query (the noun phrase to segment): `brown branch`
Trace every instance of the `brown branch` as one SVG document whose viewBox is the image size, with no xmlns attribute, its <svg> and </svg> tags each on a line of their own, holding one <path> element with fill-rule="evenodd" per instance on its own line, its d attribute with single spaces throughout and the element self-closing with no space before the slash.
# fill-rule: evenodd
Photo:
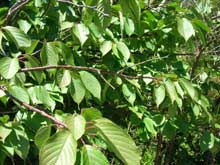
<svg viewBox="0 0 220 165">
<path fill-rule="evenodd" d="M 114 72 L 105 70 L 98 69 L 98 68 L 82 66 L 63 65 L 50 65 L 46 66 L 42 66 L 29 68 L 24 68 L 20 69 L 20 72 L 24 72 L 41 71 L 53 69 L 61 69 L 76 70 L 78 71 L 83 70 L 90 71 L 99 74 L 103 74 L 107 75 L 118 76 L 122 78 L 133 79 L 150 79 L 160 81 L 163 79 L 161 78 L 146 76 L 134 76 L 128 75 L 121 73 Z"/>
<path fill-rule="evenodd" d="M 162 155 L 163 157 L 162 152 L 162 143 L 163 141 L 161 133 L 158 133 L 157 138 L 157 149 L 155 158 L 154 163 L 156 165 L 161 165 L 162 163 Z"/>
<path fill-rule="evenodd" d="M 109 14 L 103 12 L 96 7 L 98 6 L 91 6 L 82 4 L 81 6 L 81 4 L 73 3 L 72 1 L 68 0 L 56 0 L 61 3 L 65 3 L 81 8 L 86 8 L 91 9 L 103 15 L 104 16 L 109 17 Z"/>
<path fill-rule="evenodd" d="M 12 16 L 14 16 L 16 12 L 22 8 L 32 0 L 22 0 L 18 2 L 13 5 L 9 10 L 6 17 L 6 23 L 7 25 L 10 21 Z"/>
<path fill-rule="evenodd" d="M 198 67 L 199 61 L 203 53 L 207 47 L 208 46 L 214 41 L 212 40 L 211 40 L 203 47 L 201 46 L 197 49 L 195 62 L 193 63 L 190 75 L 191 80 L 192 78 L 197 67 Z"/>
<path fill-rule="evenodd" d="M 60 121 L 54 117 L 48 114 L 43 110 L 36 108 L 24 102 L 23 102 L 9 93 L 7 89 L 4 85 L 1 85 L 0 88 L 0 90 L 4 91 L 7 96 L 12 100 L 13 100 L 19 104 L 20 105 L 24 107 L 33 112 L 39 113 L 41 115 L 49 119 L 54 122 L 57 126 L 61 126 L 62 127 L 67 128 L 67 125 L 64 123 Z"/>
</svg>

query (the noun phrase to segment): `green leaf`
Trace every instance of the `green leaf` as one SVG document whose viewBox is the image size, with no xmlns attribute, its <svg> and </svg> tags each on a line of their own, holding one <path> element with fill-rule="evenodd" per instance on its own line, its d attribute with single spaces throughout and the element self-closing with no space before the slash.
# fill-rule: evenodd
<svg viewBox="0 0 220 165">
<path fill-rule="evenodd" d="M 4 36 L 2 31 L 0 29 L 0 47 L 1 53 L 5 54 L 4 50 L 2 46 L 2 44 L 3 36 Z"/>
<path fill-rule="evenodd" d="M 111 10 L 110 1 L 108 0 L 101 0 L 100 2 L 99 0 L 96 6 L 98 7 L 96 7 L 99 12 L 96 12 L 94 19 L 95 24 L 103 30 L 107 27 L 108 27 L 111 22 Z"/>
<path fill-rule="evenodd" d="M 42 49 L 41 50 L 40 57 L 41 55 L 41 60 L 43 65 L 57 65 L 57 64 L 59 60 L 59 58 L 57 50 L 54 44 L 50 42 L 44 44 Z"/>
<path fill-rule="evenodd" d="M 164 126 L 162 132 L 162 133 L 166 138 L 171 139 L 175 136 L 177 127 L 175 127 L 177 126 L 172 123 L 173 122 L 167 121 Z"/>
<path fill-rule="evenodd" d="M 25 160 L 28 154 L 30 146 L 29 141 L 29 140 L 25 131 L 23 127 L 21 126 L 17 126 L 15 127 L 14 127 L 12 132 L 11 133 L 8 137 L 9 142 L 13 147 L 17 155 L 24 160 Z"/>
<path fill-rule="evenodd" d="M 70 88 L 70 93 L 74 101 L 79 105 L 83 99 L 85 95 L 85 88 L 82 82 L 79 78 L 74 78 L 73 76 L 71 84 L 69 90 Z"/>
<path fill-rule="evenodd" d="M 40 62 L 39 61 L 36 57 L 28 55 L 25 55 L 25 56 L 28 60 L 29 61 L 25 62 L 25 65 L 27 68 L 32 67 L 36 67 L 40 66 Z M 45 74 L 42 72 L 38 71 L 36 72 L 29 72 L 30 76 L 34 78 L 33 79 L 37 80 L 39 84 L 42 82 L 45 77 Z"/>
<path fill-rule="evenodd" d="M 31 99 L 34 104 L 44 104 L 46 105 L 52 109 L 56 108 L 55 107 L 55 101 L 51 98 L 49 93 L 44 86 L 35 86 L 30 88 L 29 87 L 28 92 L 29 94 Z"/>
<path fill-rule="evenodd" d="M 82 150 L 82 164 L 85 165 L 109 165 L 109 163 L 107 159 L 103 153 L 96 148 L 92 146 L 88 145 L 84 145 L 83 149 Z"/>
<path fill-rule="evenodd" d="M 188 19 L 184 18 L 180 19 L 179 18 L 177 24 L 178 26 L 178 31 L 180 34 L 180 35 L 184 37 L 185 41 L 189 41 L 188 40 L 191 36 L 195 35 L 195 31 L 191 23 Z"/>
<path fill-rule="evenodd" d="M 131 16 L 132 19 L 138 26 L 140 22 L 141 11 L 138 0 L 128 0 L 130 1 L 124 0 L 120 0 L 120 4 L 124 15 L 129 16 Z"/>
<path fill-rule="evenodd" d="M 157 134 L 156 129 L 155 131 L 154 124 L 155 124 L 153 120 L 151 118 L 147 117 L 145 117 L 143 121 L 145 125 L 145 126 L 150 133 L 154 136 Z"/>
<path fill-rule="evenodd" d="M 18 72 L 20 68 L 18 59 L 16 58 L 15 58 L 4 57 L 0 59 L 0 74 L 6 79 L 10 79 Z"/>
<path fill-rule="evenodd" d="M 2 125 L 1 123 L 0 128 L 0 141 L 4 143 L 5 140 L 11 132 L 13 130 L 7 125 L 9 124 L 5 125 Z"/>
<path fill-rule="evenodd" d="M 101 44 L 100 48 L 100 52 L 101 51 L 103 56 L 107 54 L 112 48 L 112 42 L 110 41 L 105 41 Z"/>
<path fill-rule="evenodd" d="M 191 97 L 192 100 L 198 100 L 198 97 L 195 89 L 192 85 L 192 83 L 187 80 L 183 78 L 180 78 L 179 80 L 182 87 L 186 90 L 187 94 Z"/>
<path fill-rule="evenodd" d="M 28 21 L 21 19 L 19 20 L 17 21 L 19 22 L 17 22 L 20 28 L 25 34 L 30 30 L 31 26 L 31 25 Z"/>
<path fill-rule="evenodd" d="M 4 27 L 2 28 L 4 33 L 8 39 L 15 43 L 15 45 L 19 48 L 23 48 L 30 47 L 31 45 L 31 41 L 29 37 L 27 36 L 29 35 L 27 35 L 19 29 L 15 27 L 9 26 Z"/>
<path fill-rule="evenodd" d="M 134 89 L 131 85 L 127 84 L 123 84 L 122 87 L 122 91 L 125 98 L 131 105 L 133 105 L 135 100 L 136 100 L 136 93 Z"/>
<path fill-rule="evenodd" d="M 74 25 L 72 30 L 74 35 L 75 35 L 80 42 L 82 47 L 88 38 L 89 33 L 89 29 L 83 24 L 76 24 Z"/>
<path fill-rule="evenodd" d="M 211 31 L 209 27 L 206 23 L 201 20 L 197 19 L 194 19 L 193 21 L 194 25 L 196 25 L 202 29 L 207 32 L 210 32 Z"/>
<path fill-rule="evenodd" d="M 97 119 L 102 118 L 102 114 L 98 109 L 91 107 L 93 108 L 86 108 L 82 109 L 82 114 L 86 120 L 87 121 L 92 121 Z"/>
<path fill-rule="evenodd" d="M 166 120 L 165 116 L 161 114 L 155 114 L 157 115 L 153 115 L 151 119 L 154 121 L 154 125 L 159 126 L 163 125 Z"/>
<path fill-rule="evenodd" d="M 9 90 L 8 88 L 10 94 L 19 100 L 28 104 L 29 104 L 30 100 L 28 92 L 23 88 L 22 88 L 18 86 L 11 86 L 10 88 L 9 86 Z"/>
<path fill-rule="evenodd" d="M 49 138 L 51 133 L 51 127 L 49 126 L 44 126 L 40 127 L 37 131 L 36 136 L 35 134 L 34 141 L 35 143 L 39 150 L 41 147 L 42 146 L 43 146 Z"/>
<path fill-rule="evenodd" d="M 118 126 L 109 120 L 104 118 L 99 119 L 95 120 L 95 126 L 103 139 L 106 143 L 108 148 L 113 152 L 114 152 L 117 157 L 126 164 L 131 165 L 139 165 L 140 163 L 140 156 L 138 152 L 137 148 L 134 142 L 128 134 Z"/>
<path fill-rule="evenodd" d="M 128 36 L 132 35 L 134 33 L 135 29 L 134 22 L 130 19 L 126 17 L 124 20 L 125 31 Z"/>
<path fill-rule="evenodd" d="M 209 132 L 211 131 L 206 131 L 202 136 L 200 139 L 200 144 L 199 144 L 202 151 L 204 152 L 210 149 L 214 146 L 215 138 L 213 134 L 214 133 Z"/>
<path fill-rule="evenodd" d="M 116 45 L 118 50 L 122 56 L 122 58 L 126 63 L 130 57 L 130 52 L 127 46 L 122 42 L 117 42 Z"/>
<path fill-rule="evenodd" d="M 63 130 L 58 132 L 50 138 L 48 140 L 41 148 L 39 155 L 39 164 L 42 165 L 73 165 L 76 159 L 76 151 L 77 145 L 76 140 L 75 140 L 70 132 L 65 130 Z"/>
<path fill-rule="evenodd" d="M 60 79 L 59 86 L 60 88 L 64 88 L 70 84 L 71 82 L 71 75 L 69 70 L 64 70 L 62 76 L 61 81 Z"/>
<path fill-rule="evenodd" d="M 85 133 L 86 121 L 84 117 L 82 115 L 74 114 L 75 115 L 68 116 L 66 117 L 65 122 L 67 126 L 75 140 L 77 140 Z"/>
<path fill-rule="evenodd" d="M 83 83 L 87 90 L 95 97 L 100 100 L 101 98 L 101 86 L 99 82 L 96 78 L 95 76 L 94 76 L 90 73 L 86 71 L 80 71 L 79 74 L 80 72 L 80 76 Z"/>
<path fill-rule="evenodd" d="M 164 101 L 165 97 L 165 87 L 162 85 L 158 86 L 160 87 L 155 87 L 154 90 L 154 95 L 157 106 L 158 109 L 159 107 L 159 105 Z"/>
<path fill-rule="evenodd" d="M 177 95 L 175 87 L 173 83 L 170 79 L 167 79 L 165 82 L 165 87 L 168 94 L 172 102 L 173 103 L 178 97 L 178 95 Z"/>
<path fill-rule="evenodd" d="M 67 46 L 62 42 L 61 42 L 55 41 L 57 42 L 54 42 L 55 47 L 56 45 L 57 50 L 62 57 L 63 57 L 66 64 L 71 65 L 75 65 L 74 60 L 74 56 L 70 48 Z"/>
<path fill-rule="evenodd" d="M 174 82 L 175 87 L 177 92 L 181 97 L 182 98 L 184 98 L 184 92 L 179 83 L 180 82 Z"/>
</svg>

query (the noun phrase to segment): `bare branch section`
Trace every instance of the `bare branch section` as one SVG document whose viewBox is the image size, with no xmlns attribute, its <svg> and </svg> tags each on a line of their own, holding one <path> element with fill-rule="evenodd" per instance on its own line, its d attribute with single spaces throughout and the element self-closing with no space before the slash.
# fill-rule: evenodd
<svg viewBox="0 0 220 165">
<path fill-rule="evenodd" d="M 16 12 L 22 8 L 32 0 L 22 0 L 18 2 L 13 5 L 9 10 L 6 17 L 6 23 L 7 25 L 10 21 L 12 16 L 14 16 Z"/>
<path fill-rule="evenodd" d="M 7 96 L 12 100 L 16 101 L 17 103 L 31 111 L 35 112 L 49 119 L 54 122 L 57 126 L 61 126 L 62 127 L 67 128 L 67 125 L 64 123 L 58 120 L 52 116 L 48 114 L 43 110 L 36 108 L 24 102 L 23 102 L 17 98 L 10 94 L 5 86 L 1 85 L 0 88 L 0 90 L 4 91 Z"/>
<path fill-rule="evenodd" d="M 6 24 L 8 24 L 11 20 L 11 19 L 15 14 L 17 12 L 30 2 L 32 1 L 30 0 L 22 0 L 17 2 L 9 9 L 9 10 L 6 17 Z M 104 16 L 108 17 L 110 15 L 106 13 L 105 13 L 97 8 L 97 6 L 92 6 L 81 4 L 73 3 L 72 1 L 68 0 L 57 0 L 57 2 L 64 3 L 66 3 L 72 5 L 76 7 L 82 8 L 86 8 L 91 9 L 103 15 Z"/>
<path fill-rule="evenodd" d="M 65 3 L 81 8 L 86 8 L 91 9 L 103 15 L 104 16 L 108 17 L 110 15 L 106 13 L 105 13 L 97 8 L 97 6 L 92 6 L 81 4 L 73 3 L 72 1 L 68 0 L 56 0 L 61 3 Z"/>
<path fill-rule="evenodd" d="M 198 67 L 199 61 L 202 55 L 206 49 L 213 41 L 212 40 L 208 42 L 204 47 L 200 46 L 197 50 L 196 55 L 195 62 L 193 63 L 190 75 L 191 79 L 192 81 L 192 79 L 197 67 Z"/>
<path fill-rule="evenodd" d="M 99 74 L 110 75 L 114 76 L 118 76 L 122 78 L 133 79 L 150 79 L 160 81 L 163 79 L 161 78 L 154 77 L 148 76 L 133 76 L 124 74 L 121 72 L 115 72 L 104 70 L 98 69 L 98 68 L 82 66 L 63 65 L 51 65 L 47 66 L 44 66 L 28 68 L 24 68 L 20 69 L 20 72 L 24 72 L 41 71 L 53 69 L 61 69 L 76 70 L 80 71 L 81 70 L 90 71 Z"/>
</svg>

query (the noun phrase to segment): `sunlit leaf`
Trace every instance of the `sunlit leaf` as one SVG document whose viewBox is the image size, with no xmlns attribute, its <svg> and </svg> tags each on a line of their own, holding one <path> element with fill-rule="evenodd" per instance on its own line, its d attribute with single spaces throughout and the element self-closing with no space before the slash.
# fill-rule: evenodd
<svg viewBox="0 0 220 165">
<path fill-rule="evenodd" d="M 29 104 L 30 100 L 28 92 L 23 88 L 18 86 L 12 86 L 8 89 L 10 93 L 10 94 L 21 101 Z"/>
<path fill-rule="evenodd" d="M 173 83 L 170 79 L 167 79 L 165 82 L 165 87 L 168 94 L 172 102 L 173 103 L 178 97 L 178 95 L 177 95 L 175 87 Z"/>
<path fill-rule="evenodd" d="M 130 57 L 130 52 L 127 46 L 122 42 L 118 42 L 116 43 L 118 51 L 118 53 L 119 51 L 122 57 L 121 57 L 126 63 Z"/>
<path fill-rule="evenodd" d="M 103 153 L 96 148 L 92 146 L 88 145 L 84 145 L 83 149 L 82 150 L 82 161 L 84 165 L 109 165 L 109 163 L 107 159 Z"/>
<path fill-rule="evenodd" d="M 39 156 L 39 161 L 40 165 L 61 165 L 65 164 L 66 165 L 73 165 L 76 159 L 76 150 L 77 144 L 71 133 L 68 131 L 64 130 L 58 132 L 50 138 L 48 140 L 41 148 Z"/>
<path fill-rule="evenodd" d="M 74 101 L 78 104 L 80 104 L 83 99 L 85 95 L 85 88 L 81 80 L 79 79 L 81 78 L 72 78 L 72 80 L 71 84 L 69 88 L 70 89 L 70 93 Z"/>
<path fill-rule="evenodd" d="M 195 32 L 193 27 L 191 23 L 188 19 L 184 18 L 180 19 L 178 21 L 178 31 L 180 34 L 181 35 L 184 37 L 185 41 L 188 41 L 189 38 L 195 35 Z"/>
<path fill-rule="evenodd" d="M 134 89 L 131 85 L 125 84 L 123 84 L 122 87 L 122 91 L 125 98 L 129 103 L 133 105 L 135 100 L 136 100 L 136 93 Z"/>
<path fill-rule="evenodd" d="M 27 35 L 19 29 L 15 27 L 11 26 L 5 26 L 7 27 L 3 27 L 3 31 L 5 35 L 6 35 L 9 40 L 13 41 L 18 48 L 23 48 L 30 47 L 31 45 L 31 41 L 28 35 Z"/>
<path fill-rule="evenodd" d="M 155 87 L 154 89 L 154 93 L 155 101 L 157 105 L 158 108 L 160 104 L 164 101 L 165 97 L 165 89 L 163 85 L 158 86 L 160 87 Z"/>
<path fill-rule="evenodd" d="M 101 53 L 102 51 L 102 55 L 106 55 L 112 48 L 112 42 L 110 41 L 105 41 L 101 44 L 100 49 Z"/>
<path fill-rule="evenodd" d="M 100 119 L 95 120 L 95 126 L 103 139 L 107 144 L 108 148 L 113 152 L 114 152 L 117 157 L 122 160 L 125 164 L 134 165 L 139 165 L 140 163 L 140 156 L 137 150 L 137 148 L 134 142 L 133 141 L 128 134 L 118 126 L 109 120 L 107 119 L 102 118 Z"/>
<path fill-rule="evenodd" d="M 83 83 L 86 88 L 92 95 L 100 100 L 101 98 L 101 86 L 99 82 L 96 78 L 95 76 L 94 76 L 90 73 L 86 71 L 80 71 L 80 76 Z"/>
<path fill-rule="evenodd" d="M 0 60 L 0 73 L 3 77 L 7 79 L 11 79 L 16 74 L 20 68 L 19 63 L 17 58 L 13 58 L 6 57 L 2 58 Z"/>
<path fill-rule="evenodd" d="M 88 38 L 89 30 L 84 24 L 75 24 L 73 27 L 72 32 L 73 30 L 73 33 L 77 38 L 80 42 L 82 47 Z"/>
<path fill-rule="evenodd" d="M 68 116 L 66 117 L 65 122 L 66 123 L 68 128 L 72 134 L 72 135 L 76 141 L 77 140 L 85 133 L 85 131 L 86 121 L 82 115 L 73 114 L 75 115 Z"/>
</svg>

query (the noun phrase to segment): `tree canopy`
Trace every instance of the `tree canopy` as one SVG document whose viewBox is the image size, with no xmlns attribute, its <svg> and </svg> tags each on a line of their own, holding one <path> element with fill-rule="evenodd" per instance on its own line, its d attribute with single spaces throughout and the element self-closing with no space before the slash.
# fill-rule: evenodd
<svg viewBox="0 0 220 165">
<path fill-rule="evenodd" d="M 130 165 L 147 164 L 181 164 L 220 164 L 220 71 L 220 2 L 216 0 L 100 0 L 8 0 L 0 3 L 0 161 L 2 165 L 9 161 L 13 164 L 71 165 L 76 164 L 91 165 L 126 164 Z"/>
</svg>

